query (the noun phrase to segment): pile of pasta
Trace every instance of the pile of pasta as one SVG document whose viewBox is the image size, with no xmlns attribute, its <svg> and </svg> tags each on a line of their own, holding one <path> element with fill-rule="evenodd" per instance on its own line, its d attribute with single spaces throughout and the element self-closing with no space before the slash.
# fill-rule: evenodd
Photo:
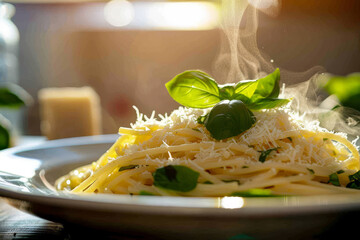
<svg viewBox="0 0 360 240">
<path fill-rule="evenodd" d="M 137 114 L 137 121 L 128 128 L 119 128 L 120 136 L 110 149 L 95 162 L 76 169 L 56 181 L 55 186 L 58 190 L 64 190 L 78 193 L 141 194 L 142 191 L 152 195 L 189 196 L 204 197 L 211 196 L 227 196 L 235 192 L 241 192 L 253 189 L 269 189 L 273 194 L 286 195 L 307 195 L 360 192 L 356 189 L 347 188 L 349 177 L 359 171 L 359 153 L 355 144 L 348 141 L 345 134 L 331 132 L 321 128 L 317 122 L 307 122 L 295 113 L 286 108 L 271 109 L 253 112 L 257 120 L 253 127 L 238 136 L 219 141 L 213 139 L 203 125 L 197 122 L 197 118 L 207 113 L 209 109 L 193 109 L 181 107 L 168 115 L 160 115 L 156 119 L 154 113 L 149 117 L 142 115 L 135 107 Z M 185 166 L 199 173 L 197 184 L 193 190 L 185 192 L 174 191 L 155 186 L 153 175 L 156 169 L 170 165 L 180 165 Z M 340 184 L 335 184 L 330 181 L 331 175 L 335 173 Z"/>
</svg>

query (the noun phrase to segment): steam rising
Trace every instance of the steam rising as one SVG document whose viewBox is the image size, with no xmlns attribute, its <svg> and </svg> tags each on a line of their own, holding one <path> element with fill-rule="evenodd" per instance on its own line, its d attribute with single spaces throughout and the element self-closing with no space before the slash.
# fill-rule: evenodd
<svg viewBox="0 0 360 240">
<path fill-rule="evenodd" d="M 222 18 L 222 23 L 221 25 L 223 30 L 222 41 L 219 57 L 214 63 L 213 71 L 216 79 L 223 83 L 232 83 L 248 79 L 256 79 L 267 75 L 275 70 L 271 58 L 260 51 L 257 44 L 258 12 L 260 10 L 271 16 L 276 16 L 280 9 L 280 4 L 279 0 L 221 0 Z M 308 120 L 319 120 L 321 125 L 329 130 L 345 132 L 353 137 L 360 134 L 360 113 L 355 110 L 343 107 L 339 107 L 334 110 L 330 110 L 339 102 L 331 96 L 327 96 L 320 88 L 320 81 L 326 81 L 329 76 L 325 74 L 325 69 L 320 66 L 316 66 L 304 72 L 293 72 L 280 68 L 282 82 L 286 84 L 290 82 L 300 84 L 286 86 L 286 93 L 284 97 L 292 98 L 291 108 L 303 115 Z"/>
<path fill-rule="evenodd" d="M 218 77 L 216 78 L 226 82 L 236 82 L 241 80 L 258 78 L 274 70 L 274 68 L 269 59 L 265 59 L 261 54 L 257 46 L 257 34 L 258 23 L 257 10 L 253 7 L 245 0 L 224 0 L 222 3 L 222 26 L 224 35 L 222 37 L 222 43 L 219 57 L 214 66 L 215 73 Z"/>
<path fill-rule="evenodd" d="M 342 106 L 339 105 L 339 100 L 333 95 L 328 96 L 322 89 L 323 82 L 328 81 L 330 75 L 322 73 L 323 74 L 315 74 L 310 80 L 294 85 L 288 86 L 284 97 L 288 98 L 292 98 L 291 104 L 291 108 L 303 115 L 308 121 L 318 120 L 321 126 L 330 130 L 338 132 L 343 132 L 349 135 L 349 137 L 354 139 L 360 132 L 360 112 L 354 109 Z"/>
</svg>

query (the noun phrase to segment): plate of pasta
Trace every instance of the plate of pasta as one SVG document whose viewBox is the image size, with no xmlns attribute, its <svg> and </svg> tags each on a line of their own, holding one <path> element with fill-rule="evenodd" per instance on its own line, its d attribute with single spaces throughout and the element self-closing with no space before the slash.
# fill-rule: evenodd
<svg viewBox="0 0 360 240">
<path fill-rule="evenodd" d="M 169 114 L 145 116 L 134 106 L 138 119 L 128 127 L 120 127 L 119 134 L 48 141 L 37 146 L 12 148 L 0 153 L 0 195 L 12 199 L 25 201 L 22 208 L 47 219 L 105 230 L 140 233 L 150 236 L 180 238 L 195 236 L 199 239 L 233 239 L 284 238 L 295 237 L 299 239 L 320 236 L 343 235 L 343 228 L 353 226 L 350 218 L 360 212 L 360 165 L 357 139 L 350 141 L 344 133 L 333 132 L 321 127 L 317 121 L 308 122 L 288 106 L 292 99 L 282 98 L 279 87 L 279 70 L 261 79 L 245 81 L 230 85 L 219 85 L 207 74 L 197 70 L 181 73 L 165 85 L 171 96 L 182 105 Z"/>
</svg>

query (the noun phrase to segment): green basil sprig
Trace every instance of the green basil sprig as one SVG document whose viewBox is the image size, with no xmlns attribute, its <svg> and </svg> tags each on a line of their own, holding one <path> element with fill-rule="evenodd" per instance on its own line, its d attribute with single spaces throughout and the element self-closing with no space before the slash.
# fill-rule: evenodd
<svg viewBox="0 0 360 240">
<path fill-rule="evenodd" d="M 220 95 L 218 84 L 206 73 L 201 71 L 195 70 L 189 70 L 191 71 L 186 71 L 178 75 L 166 84 L 166 87 L 170 94 L 173 99 L 184 106 L 192 108 L 207 108 L 212 107 L 221 100 Z"/>
<path fill-rule="evenodd" d="M 350 182 L 345 186 L 348 188 L 360 189 L 360 171 L 357 171 L 357 172 L 351 175 L 349 175 L 349 178 Z"/>
<path fill-rule="evenodd" d="M 231 192 L 230 196 L 243 197 L 278 197 L 282 195 L 277 195 L 273 194 L 271 190 L 269 189 L 259 189 L 253 188 L 255 189 L 251 189 L 244 191 Z"/>
<path fill-rule="evenodd" d="M 264 163 L 267 157 L 272 151 L 275 151 L 279 148 L 272 148 L 262 151 L 260 151 L 259 161 L 263 163 L 263 161 Z"/>
<path fill-rule="evenodd" d="M 177 75 L 165 85 L 171 97 L 181 105 L 192 108 L 207 108 L 215 106 L 218 103 L 223 100 L 240 100 L 246 104 L 248 108 L 252 110 L 267 109 L 282 106 L 290 101 L 287 99 L 281 99 L 277 98 L 280 90 L 279 84 L 280 78 L 280 70 L 277 68 L 274 72 L 263 78 L 255 80 L 251 80 L 241 81 L 235 84 L 218 85 L 215 80 L 206 73 L 198 70 L 189 70 Z"/>
<path fill-rule="evenodd" d="M 344 171 L 342 170 L 338 170 L 338 171 L 329 175 L 329 179 L 328 183 L 330 183 L 335 186 L 340 186 L 340 183 L 338 175 L 344 173 Z"/>
<path fill-rule="evenodd" d="M 254 124 L 256 120 L 253 114 L 250 110 L 268 109 L 278 107 L 288 103 L 289 99 L 278 99 L 280 89 L 279 85 L 280 77 L 280 72 L 277 68 L 274 72 L 261 79 L 241 81 L 235 84 L 218 85 L 215 80 L 206 73 L 198 70 L 194 70 L 186 71 L 176 76 L 165 85 L 171 97 L 176 101 L 186 107 L 195 108 L 208 108 L 213 107 L 211 111 L 205 116 L 201 116 L 198 120 L 199 123 L 204 124 L 207 129 L 215 139 L 220 140 L 236 136 L 250 128 Z"/>
<path fill-rule="evenodd" d="M 193 190 L 197 185 L 197 181 L 200 174 L 197 172 L 185 166 L 179 165 L 170 165 L 163 167 L 159 168 L 153 173 L 154 183 L 153 183 L 156 187 L 160 187 L 166 189 L 173 190 L 181 192 L 187 192 Z"/>
<path fill-rule="evenodd" d="M 219 140 L 238 135 L 248 129 L 255 123 L 256 119 L 253 114 L 245 105 L 242 101 L 238 100 L 224 100 L 217 104 L 216 104 L 207 116 L 205 116 L 204 125 L 215 139 Z"/>
</svg>

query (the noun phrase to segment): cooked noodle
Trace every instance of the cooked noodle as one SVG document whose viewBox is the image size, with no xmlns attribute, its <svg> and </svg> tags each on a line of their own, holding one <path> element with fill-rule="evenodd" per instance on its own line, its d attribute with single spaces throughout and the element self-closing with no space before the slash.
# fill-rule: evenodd
<svg viewBox="0 0 360 240">
<path fill-rule="evenodd" d="M 56 181 L 56 189 L 61 190 L 68 190 L 74 193 L 138 194 L 143 191 L 156 195 L 205 196 L 224 196 L 251 189 L 270 189 L 275 194 L 307 195 L 352 192 L 358 192 L 358 190 L 345 187 L 349 180 L 348 176 L 356 173 L 359 169 L 359 153 L 357 148 L 347 140 L 344 134 L 330 132 L 318 126 L 316 122 L 307 123 L 294 113 L 285 108 L 258 111 L 254 112 L 257 121 L 253 127 L 238 136 L 219 141 L 214 140 L 204 126 L 196 121 L 198 117 L 207 113 L 208 109 L 203 110 L 180 107 L 168 116 L 159 116 L 160 120 L 155 119 L 154 114 L 149 118 L 137 112 L 138 116 L 136 123 L 129 128 L 119 128 L 120 136 L 110 149 L 97 161 L 74 170 Z M 180 165 L 188 167 L 199 173 L 198 183 L 195 189 L 187 192 L 174 191 L 158 187 L 153 184 L 153 173 L 159 168 L 168 165 Z M 340 170 L 343 172 L 338 175 L 341 186 L 335 186 L 328 183 L 330 175 Z M 268 154 L 264 162 L 259 161 L 261 152 L 269 149 L 276 149 Z M 126 170 L 118 170 L 126 166 Z"/>
</svg>

